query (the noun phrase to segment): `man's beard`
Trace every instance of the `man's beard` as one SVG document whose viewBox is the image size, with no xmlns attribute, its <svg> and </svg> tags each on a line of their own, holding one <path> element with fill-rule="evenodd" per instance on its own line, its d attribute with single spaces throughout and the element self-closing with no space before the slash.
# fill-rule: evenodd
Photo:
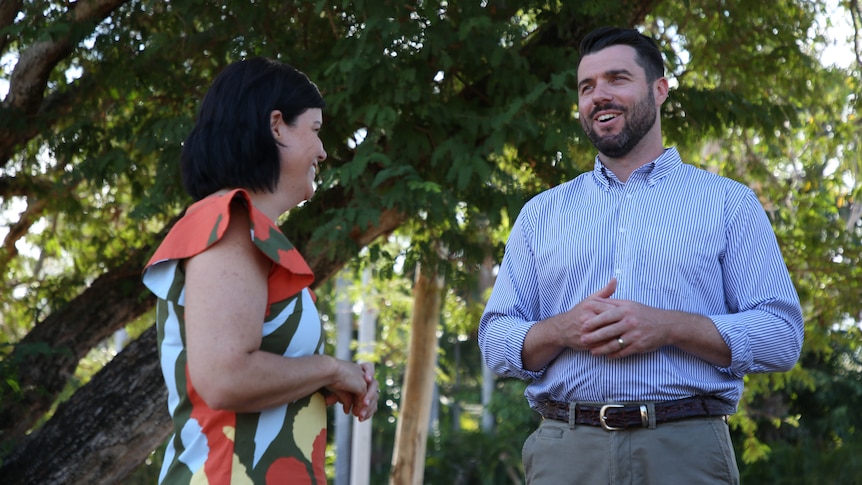
<svg viewBox="0 0 862 485">
<path fill-rule="evenodd" d="M 580 122 L 588 137 L 600 153 L 612 158 L 620 158 L 628 154 L 643 138 L 653 127 L 657 118 L 654 95 L 650 90 L 648 95 L 644 96 L 641 101 L 634 105 L 630 111 L 618 105 L 607 105 L 596 107 L 588 118 L 581 117 Z M 621 111 L 627 115 L 626 124 L 618 134 L 612 135 L 601 135 L 592 129 L 591 123 L 596 112 L 609 109 Z"/>
</svg>

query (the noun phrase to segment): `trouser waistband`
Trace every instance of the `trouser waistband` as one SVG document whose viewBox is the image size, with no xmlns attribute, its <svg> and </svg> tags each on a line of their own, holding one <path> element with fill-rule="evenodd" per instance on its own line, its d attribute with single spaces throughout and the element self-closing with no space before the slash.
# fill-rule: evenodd
<svg viewBox="0 0 862 485">
<path fill-rule="evenodd" d="M 643 427 L 654 428 L 656 424 L 694 417 L 725 416 L 735 411 L 735 406 L 713 396 L 694 396 L 687 398 L 670 401 L 634 403 L 570 403 L 548 400 L 538 401 L 535 408 L 544 418 L 566 422 L 573 426 L 577 424 L 603 427 L 608 430 L 619 430 L 634 427 Z"/>
</svg>

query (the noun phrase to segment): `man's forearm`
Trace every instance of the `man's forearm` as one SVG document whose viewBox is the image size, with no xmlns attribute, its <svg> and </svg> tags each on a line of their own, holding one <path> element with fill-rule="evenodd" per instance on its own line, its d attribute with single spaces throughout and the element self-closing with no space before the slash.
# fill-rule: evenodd
<svg viewBox="0 0 862 485">
<path fill-rule="evenodd" d="M 527 370 L 535 372 L 542 370 L 546 367 L 562 352 L 565 347 L 562 343 L 559 330 L 555 325 L 554 319 L 560 316 L 556 316 L 542 321 L 536 322 L 527 333 L 525 338 L 521 357 L 523 366 Z"/>
<path fill-rule="evenodd" d="M 728 367 L 731 363 L 731 351 L 717 329 L 713 321 L 708 317 L 696 314 L 677 311 L 666 311 L 667 323 L 671 326 L 670 339 L 670 344 L 679 348 L 714 365 L 721 367 Z"/>
</svg>

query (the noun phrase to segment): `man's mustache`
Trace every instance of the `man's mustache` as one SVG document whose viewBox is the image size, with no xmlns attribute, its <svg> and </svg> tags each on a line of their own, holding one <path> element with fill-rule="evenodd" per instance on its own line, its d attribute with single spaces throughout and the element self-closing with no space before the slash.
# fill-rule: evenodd
<svg viewBox="0 0 862 485">
<path fill-rule="evenodd" d="M 595 107 L 590 114 L 590 119 L 593 119 L 599 112 L 607 110 L 613 110 L 623 112 L 628 111 L 622 106 L 614 104 L 608 104 Z"/>
</svg>

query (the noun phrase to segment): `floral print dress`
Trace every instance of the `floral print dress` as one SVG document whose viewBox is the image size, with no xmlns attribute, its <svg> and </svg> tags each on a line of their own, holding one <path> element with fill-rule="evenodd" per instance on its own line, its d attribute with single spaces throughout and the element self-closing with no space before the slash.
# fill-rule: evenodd
<svg viewBox="0 0 862 485">
<path fill-rule="evenodd" d="M 189 378 L 186 359 L 184 308 L 185 280 L 182 261 L 204 251 L 222 238 L 229 224 L 231 201 L 240 198 L 248 209 L 251 223 L 250 237 L 258 249 L 273 261 L 268 280 L 268 307 L 262 327 L 262 350 L 290 357 L 322 353 L 324 345 L 323 329 L 309 286 L 314 277 L 306 262 L 273 222 L 252 204 L 247 192 L 239 189 L 224 195 L 213 195 L 194 204 L 170 231 L 144 270 L 143 283 L 158 297 L 157 310 L 158 345 L 162 370 L 168 390 L 168 407 L 173 420 L 174 432 L 168 442 L 159 482 L 174 484 L 206 483 L 211 484 L 325 484 L 324 461 L 326 441 L 326 410 L 323 395 L 316 393 L 291 403 L 254 413 L 240 413 L 210 409 L 199 396 Z"/>
</svg>

